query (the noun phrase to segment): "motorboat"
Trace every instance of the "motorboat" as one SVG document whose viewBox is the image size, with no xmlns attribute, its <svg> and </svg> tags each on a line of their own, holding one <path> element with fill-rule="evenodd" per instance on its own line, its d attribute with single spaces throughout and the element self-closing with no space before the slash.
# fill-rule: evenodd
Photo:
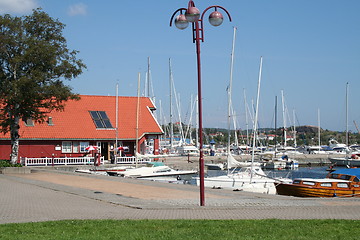
<svg viewBox="0 0 360 240">
<path fill-rule="evenodd" d="M 325 149 L 321 146 L 318 146 L 314 145 L 312 146 L 307 146 L 306 148 L 306 152 L 309 154 L 327 154 L 330 152 L 323 150 Z"/>
<path fill-rule="evenodd" d="M 276 158 L 265 158 L 265 156 L 262 160 L 262 165 L 261 163 L 262 168 L 267 169 L 296 169 L 299 167 L 299 163 L 297 160 L 290 158 L 286 155 L 283 155 L 283 156 Z"/>
<path fill-rule="evenodd" d="M 334 171 L 328 174 L 326 178 L 319 179 L 313 178 L 295 178 L 292 183 L 280 183 L 276 185 L 277 194 L 284 195 L 300 197 L 360 197 L 360 169 L 356 168 L 348 168 Z"/>
<path fill-rule="evenodd" d="M 330 139 L 329 142 L 329 146 L 331 150 L 331 151 L 328 152 L 331 154 L 349 154 L 350 152 L 350 151 L 349 147 L 345 144 L 339 143 L 334 139 Z"/>
<path fill-rule="evenodd" d="M 339 157 L 333 157 L 329 158 L 329 161 L 335 166 L 341 166 L 356 167 L 360 167 L 360 154 L 352 154 L 351 156 Z"/>
<path fill-rule="evenodd" d="M 182 156 L 199 156 L 199 149 L 196 147 L 192 145 L 185 145 L 177 147 L 177 153 Z"/>
<path fill-rule="evenodd" d="M 198 172 L 195 170 L 177 170 L 173 169 L 168 166 L 165 165 L 161 162 L 150 162 L 145 166 L 141 167 L 132 169 L 129 169 L 125 171 L 119 172 L 114 172 L 108 171 L 109 176 L 110 175 L 114 175 L 123 177 L 134 178 L 142 178 L 167 177 L 172 176 L 177 178 L 181 178 L 181 176 L 189 175 L 190 176 L 195 174 Z"/>
<path fill-rule="evenodd" d="M 109 175 L 108 171 L 115 174 L 116 172 L 116 176 L 119 172 L 123 172 L 127 170 L 135 168 L 132 166 L 118 166 L 116 167 L 106 168 L 102 168 L 84 169 L 76 169 L 75 172 L 80 173 L 92 174 L 101 175 Z"/>
</svg>

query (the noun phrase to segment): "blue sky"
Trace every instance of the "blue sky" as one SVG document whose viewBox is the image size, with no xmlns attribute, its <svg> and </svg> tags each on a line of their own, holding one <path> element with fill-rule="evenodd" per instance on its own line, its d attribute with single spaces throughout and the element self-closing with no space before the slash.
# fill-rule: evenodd
<svg viewBox="0 0 360 240">
<path fill-rule="evenodd" d="M 274 127 L 274 98 L 278 95 L 278 126 L 282 126 L 281 97 L 281 90 L 284 91 L 286 105 L 291 119 L 287 119 L 287 126 L 292 119 L 294 108 L 297 116 L 296 125 L 318 125 L 317 112 L 320 108 L 321 127 L 325 129 L 344 131 L 346 127 L 345 114 L 345 96 L 346 82 L 349 82 L 349 129 L 355 132 L 354 119 L 360 125 L 359 93 L 360 85 L 360 1 L 356 0 L 341 1 L 335 0 L 251 0 L 232 1 L 228 0 L 198 0 L 194 2 L 201 11 L 212 5 L 224 6 L 231 14 L 233 21 L 229 22 L 226 17 L 222 26 L 216 28 L 205 22 L 205 41 L 201 45 L 204 127 L 227 127 L 227 96 L 226 89 L 229 83 L 231 49 L 233 33 L 233 26 L 237 27 L 233 84 L 233 103 L 237 118 L 238 127 L 245 129 L 245 115 L 243 89 L 245 89 L 248 103 L 256 99 L 256 93 L 260 56 L 263 56 L 263 66 L 259 114 L 259 127 Z M 161 99 L 162 111 L 168 120 L 169 105 L 169 79 L 168 60 L 172 59 L 173 77 L 182 108 L 183 121 L 189 122 L 191 95 L 195 96 L 197 91 L 196 56 L 190 28 L 181 31 L 174 27 L 169 27 L 170 17 L 176 9 L 187 6 L 188 0 L 159 1 L 113 0 L 103 1 L 91 0 L 85 1 L 65 0 L 61 1 L 49 0 L 0 0 L 0 14 L 8 13 L 16 15 L 29 14 L 32 8 L 40 7 L 51 16 L 66 24 L 64 34 L 67 39 L 69 48 L 79 50 L 79 58 L 83 59 L 88 68 L 80 77 L 68 83 L 77 93 L 92 95 L 115 95 L 115 85 L 119 82 L 119 95 L 136 96 L 138 72 L 141 73 L 142 89 L 144 84 L 147 67 L 147 57 L 151 58 L 151 78 L 158 107 Z"/>
</svg>

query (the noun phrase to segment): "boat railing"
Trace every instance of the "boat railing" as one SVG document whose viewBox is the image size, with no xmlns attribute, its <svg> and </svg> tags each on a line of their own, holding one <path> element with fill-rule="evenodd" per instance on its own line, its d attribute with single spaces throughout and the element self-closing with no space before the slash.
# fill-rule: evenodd
<svg viewBox="0 0 360 240">
<path fill-rule="evenodd" d="M 268 177 L 276 179 L 292 179 L 293 175 L 292 177 L 292 172 L 290 171 L 286 171 L 282 172 L 278 171 L 267 171 L 266 174 Z"/>
<path fill-rule="evenodd" d="M 37 158 L 32 158 L 24 157 L 22 158 L 21 159 L 21 164 L 25 166 L 44 166 L 65 165 L 94 165 L 94 157 L 67 157 L 53 158 L 49 157 Z M 104 157 L 100 157 L 100 164 L 103 165 L 104 163 Z"/>
<path fill-rule="evenodd" d="M 116 157 L 116 164 L 141 164 L 150 162 L 150 158 L 136 158 L 135 156 L 132 156 L 128 157 Z"/>
</svg>

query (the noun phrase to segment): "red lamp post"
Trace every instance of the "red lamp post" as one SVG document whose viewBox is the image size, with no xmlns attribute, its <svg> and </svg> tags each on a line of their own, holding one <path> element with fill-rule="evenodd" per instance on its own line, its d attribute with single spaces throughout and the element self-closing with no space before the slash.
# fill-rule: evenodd
<svg viewBox="0 0 360 240">
<path fill-rule="evenodd" d="M 200 205 L 205 206 L 204 179 L 204 169 L 203 146 L 203 142 L 202 111 L 201 76 L 201 70 L 200 47 L 200 41 L 204 41 L 203 23 L 203 19 L 204 15 L 209 9 L 213 8 L 216 10 L 209 15 L 209 20 L 210 24 L 214 26 L 218 26 L 222 24 L 223 20 L 223 16 L 219 11 L 218 13 L 218 8 L 223 10 L 228 16 L 231 22 L 231 17 L 227 10 L 220 6 L 211 6 L 205 9 L 200 16 L 200 12 L 195 6 L 194 2 L 191 0 L 189 0 L 188 4 L 188 8 L 180 8 L 173 13 L 170 20 L 170 26 L 172 26 L 173 21 L 176 27 L 182 30 L 188 27 L 190 21 L 192 25 L 193 41 L 196 45 L 197 62 L 198 84 L 198 90 L 199 128 L 199 147 L 200 153 L 199 162 L 200 194 Z M 174 16 L 179 12 L 179 14 L 174 20 Z"/>
</svg>

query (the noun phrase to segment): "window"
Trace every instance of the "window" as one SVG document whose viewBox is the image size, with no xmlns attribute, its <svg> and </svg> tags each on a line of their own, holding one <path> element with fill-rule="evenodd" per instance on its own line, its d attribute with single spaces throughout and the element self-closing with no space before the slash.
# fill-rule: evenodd
<svg viewBox="0 0 360 240">
<path fill-rule="evenodd" d="M 293 181 L 293 184 L 300 184 L 301 181 L 296 179 L 296 180 Z"/>
<path fill-rule="evenodd" d="M 352 177 L 349 175 L 342 175 L 341 174 L 340 179 L 347 180 L 348 180 Z"/>
<path fill-rule="evenodd" d="M 339 183 L 336 185 L 340 188 L 348 188 L 348 184 L 346 183 Z"/>
<path fill-rule="evenodd" d="M 62 144 L 62 153 L 71 153 L 72 151 L 72 142 L 70 141 L 63 141 Z"/>
<path fill-rule="evenodd" d="M 80 142 L 80 151 L 81 153 L 86 152 L 87 152 L 86 149 L 89 145 L 89 142 Z"/>
<path fill-rule="evenodd" d="M 89 111 L 90 114 L 93 120 L 96 127 L 97 128 L 113 128 L 111 123 L 105 111 Z"/>
<path fill-rule="evenodd" d="M 331 174 L 331 178 L 336 179 L 340 178 L 339 177 L 339 174 Z"/>
<path fill-rule="evenodd" d="M 73 153 L 78 153 L 79 151 L 79 142 L 73 142 Z"/>
<path fill-rule="evenodd" d="M 320 186 L 325 187 L 330 187 L 333 185 L 330 183 L 321 183 Z"/>
<path fill-rule="evenodd" d="M 315 184 L 315 182 L 305 181 L 303 181 L 304 186 L 305 185 L 309 185 L 314 186 Z"/>
</svg>

